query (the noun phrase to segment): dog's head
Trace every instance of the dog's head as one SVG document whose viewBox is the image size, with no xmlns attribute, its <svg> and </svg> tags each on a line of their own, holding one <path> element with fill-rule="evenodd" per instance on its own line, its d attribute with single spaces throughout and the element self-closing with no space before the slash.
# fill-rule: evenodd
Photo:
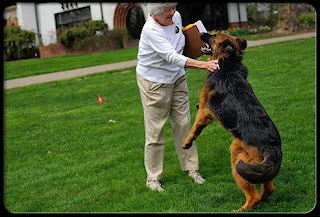
<svg viewBox="0 0 320 217">
<path fill-rule="evenodd" d="M 235 57 L 241 61 L 243 56 L 243 50 L 245 50 L 247 46 L 247 41 L 244 39 L 240 39 L 236 37 L 226 34 L 222 33 L 218 33 L 214 35 L 208 34 L 209 33 L 205 33 L 201 35 L 201 40 L 208 45 L 207 48 L 202 50 L 204 54 L 210 55 L 215 59 L 227 58 L 227 57 L 231 56 Z"/>
</svg>

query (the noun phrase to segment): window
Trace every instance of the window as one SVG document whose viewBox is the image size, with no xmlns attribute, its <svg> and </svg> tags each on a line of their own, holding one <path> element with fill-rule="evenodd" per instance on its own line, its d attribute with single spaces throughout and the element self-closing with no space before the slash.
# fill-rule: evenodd
<svg viewBox="0 0 320 217">
<path fill-rule="evenodd" d="M 55 14 L 55 18 L 56 24 L 57 33 L 58 39 L 65 29 L 75 27 L 80 27 L 84 26 L 85 22 L 91 20 L 91 14 L 90 5 L 86 7 L 80 8 L 62 12 L 60 13 Z"/>
</svg>

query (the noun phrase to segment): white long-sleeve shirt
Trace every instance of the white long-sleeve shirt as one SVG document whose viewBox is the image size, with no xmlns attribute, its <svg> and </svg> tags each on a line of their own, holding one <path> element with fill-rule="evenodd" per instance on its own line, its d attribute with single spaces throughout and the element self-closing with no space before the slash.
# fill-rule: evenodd
<svg viewBox="0 0 320 217">
<path fill-rule="evenodd" d="M 136 69 L 137 73 L 142 77 L 150 81 L 167 84 L 173 84 L 179 78 L 185 74 L 184 67 L 188 57 L 182 55 L 185 44 L 185 37 L 182 32 L 182 21 L 180 13 L 176 11 L 172 19 L 175 24 L 167 26 L 162 26 L 155 21 L 151 16 L 149 16 L 142 30 L 141 37 L 139 42 L 138 59 L 138 63 Z M 178 28 L 178 32 L 176 32 L 177 26 Z"/>
</svg>

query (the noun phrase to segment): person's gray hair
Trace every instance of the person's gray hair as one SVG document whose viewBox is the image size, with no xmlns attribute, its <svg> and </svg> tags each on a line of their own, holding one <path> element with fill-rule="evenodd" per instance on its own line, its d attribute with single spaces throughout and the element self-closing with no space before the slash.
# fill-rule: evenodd
<svg viewBox="0 0 320 217">
<path fill-rule="evenodd" d="M 173 7 L 177 5 L 179 3 L 169 2 L 164 2 L 162 3 L 149 3 L 147 4 L 147 8 L 151 16 L 152 15 L 156 15 L 154 16 L 160 15 L 163 11 L 165 7 Z"/>
</svg>

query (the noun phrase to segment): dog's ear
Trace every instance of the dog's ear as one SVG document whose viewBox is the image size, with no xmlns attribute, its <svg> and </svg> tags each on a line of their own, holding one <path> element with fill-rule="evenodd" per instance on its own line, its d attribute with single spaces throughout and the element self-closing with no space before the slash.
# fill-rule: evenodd
<svg viewBox="0 0 320 217">
<path fill-rule="evenodd" d="M 227 39 L 220 43 L 221 46 L 223 51 L 226 52 L 230 52 L 228 53 L 235 51 L 235 45 L 228 39 Z"/>
<path fill-rule="evenodd" d="M 237 39 L 239 46 L 242 50 L 245 50 L 247 46 L 247 41 L 244 39 Z"/>
<path fill-rule="evenodd" d="M 209 44 L 209 38 L 213 35 L 206 33 L 201 33 L 200 39 L 205 43 Z"/>
</svg>

